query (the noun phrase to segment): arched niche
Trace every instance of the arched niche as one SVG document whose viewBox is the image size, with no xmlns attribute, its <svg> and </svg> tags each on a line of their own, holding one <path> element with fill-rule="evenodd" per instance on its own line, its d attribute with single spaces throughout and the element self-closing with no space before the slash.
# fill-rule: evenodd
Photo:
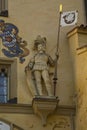
<svg viewBox="0 0 87 130">
<path fill-rule="evenodd" d="M 8 124 L 2 121 L 0 121 L 0 130 L 10 130 L 11 126 Z"/>
<path fill-rule="evenodd" d="M 24 129 L 17 125 L 11 122 L 4 119 L 0 118 L 0 130 L 24 130 Z"/>
</svg>

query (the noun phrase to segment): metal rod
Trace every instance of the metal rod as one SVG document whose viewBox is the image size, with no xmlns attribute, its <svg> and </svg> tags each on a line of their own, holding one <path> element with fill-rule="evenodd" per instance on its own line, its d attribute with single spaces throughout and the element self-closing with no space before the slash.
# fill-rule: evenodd
<svg viewBox="0 0 87 130">
<path fill-rule="evenodd" d="M 56 52 L 55 56 L 56 54 L 55 64 L 55 68 L 53 82 L 54 80 L 53 84 L 54 82 L 54 97 L 56 94 L 56 88 L 58 77 L 57 78 L 57 73 L 58 67 L 57 69 L 59 55 L 59 48 L 60 34 L 60 27 L 61 13 L 63 12 L 60 12 L 59 17 L 58 31 L 57 42 L 57 48 Z"/>
</svg>

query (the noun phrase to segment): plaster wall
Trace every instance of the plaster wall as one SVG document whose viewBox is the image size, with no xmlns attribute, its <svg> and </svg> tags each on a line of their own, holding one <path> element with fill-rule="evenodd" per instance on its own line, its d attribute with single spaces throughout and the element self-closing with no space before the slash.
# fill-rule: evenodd
<svg viewBox="0 0 87 130">
<path fill-rule="evenodd" d="M 77 109 L 76 113 L 77 111 L 76 116 L 77 114 L 76 119 L 76 123 L 77 125 L 76 130 L 86 130 L 86 123 L 87 119 L 86 117 L 87 111 L 86 113 L 87 107 L 86 101 L 87 93 L 87 72 L 86 74 L 87 70 L 87 48 L 85 47 L 87 44 L 87 31 L 85 30 L 79 30 L 79 28 L 75 34 L 73 33 L 73 36 L 69 37 L 69 41 L 72 58 L 73 59 L 72 61 L 73 63 L 74 79 L 76 94 L 76 109 Z M 75 39 L 77 38 L 78 40 L 76 41 Z M 74 32 L 76 30 L 72 31 Z"/>
<path fill-rule="evenodd" d="M 38 34 L 47 38 L 47 50 L 50 55 L 55 59 L 55 55 L 56 49 L 57 40 L 59 12 L 59 4 L 62 3 L 63 5 L 63 11 L 78 10 L 79 12 L 78 25 L 83 24 L 85 23 L 84 10 L 83 0 L 72 0 L 65 0 L 67 1 L 61 0 L 13 0 L 9 0 L 8 3 L 9 17 L 7 18 L 1 17 L 0 19 L 4 19 L 6 23 L 7 22 L 12 23 L 18 27 L 19 29 L 19 36 L 21 37 L 28 42 L 27 48 L 29 48 L 30 52 L 29 56 L 27 56 L 25 62 L 22 64 L 20 64 L 18 58 L 16 58 L 17 60 L 17 70 L 18 76 L 17 83 L 18 81 L 17 87 L 17 91 L 18 103 L 25 104 L 31 104 L 32 100 L 32 98 L 31 94 L 29 90 L 29 86 L 27 84 L 24 69 L 25 71 L 25 66 L 27 65 L 29 60 L 32 57 L 33 51 L 32 52 L 33 42 Z M 56 96 L 58 96 L 60 100 L 59 104 L 62 105 L 74 105 L 75 103 L 73 97 L 75 93 L 75 83 L 73 82 L 79 83 L 77 74 L 76 73 L 74 78 L 74 72 L 76 71 L 73 72 L 71 56 L 69 51 L 69 47 L 68 42 L 66 35 L 74 26 L 69 26 L 71 27 L 67 27 L 61 28 L 60 37 L 59 51 L 58 72 L 58 78 L 56 92 Z M 57 115 L 53 115 L 52 117 L 48 118 L 48 126 L 46 127 L 42 127 L 42 126 L 39 119 L 34 115 L 16 114 L 2 114 L 1 112 L 0 116 L 3 117 L 8 120 L 17 124 L 26 130 L 30 129 L 35 130 L 33 129 L 39 130 L 43 129 L 50 130 L 50 129 L 55 130 L 61 130 L 59 129 L 66 130 L 71 130 L 70 118 L 68 117 L 63 116 L 59 117 Z M 79 59 L 78 63 L 82 63 L 82 65 L 84 61 L 83 58 L 79 58 Z M 73 43 L 77 43 L 78 39 L 76 36 L 73 41 L 71 40 Z M 3 54 L 0 50 L 0 56 L 3 57 L 5 56 Z M 0 44 L 1 49 L 3 48 L 3 44 Z M 82 113 L 81 116 L 79 114 L 78 118 L 79 120 L 79 115 L 81 119 Z M 86 79 L 84 83 L 86 87 Z M 81 130 L 80 125 L 78 130 Z M 74 56 L 73 62 L 76 58 Z M 75 68 L 77 66 L 76 62 L 75 64 Z M 81 66 L 79 66 L 79 71 L 81 68 Z M 82 89 L 82 84 L 80 84 L 80 85 Z M 82 83 L 81 80 L 80 78 L 80 83 Z M 77 73 L 81 73 L 82 69 L 80 72 Z M 76 49 L 74 52 L 76 53 Z M 85 75 L 86 77 L 86 72 Z"/>
<path fill-rule="evenodd" d="M 51 130 L 49 129 L 56 130 L 61 130 L 59 129 L 66 130 L 71 130 L 71 121 L 69 117 L 67 116 L 60 116 L 54 115 L 50 117 L 52 118 L 48 118 L 47 125 L 48 126 L 43 126 L 41 120 L 38 119 L 40 118 L 36 116 L 31 114 L 32 115 L 28 115 L 22 114 L 23 115 L 17 114 L 11 114 L 7 113 L 9 114 L 0 114 L 0 118 L 1 118 L 5 117 L 3 118 L 8 121 L 9 119 L 9 122 L 14 123 L 18 126 L 24 129 L 25 130 L 31 130 L 29 129 L 36 130 L 45 130 L 43 129 L 47 130 Z"/>
<path fill-rule="evenodd" d="M 18 60 L 18 65 L 18 69 L 17 67 L 18 73 L 18 87 L 17 85 L 18 91 L 18 102 L 21 103 L 31 103 L 32 97 L 29 91 L 29 89 L 26 82 L 24 69 L 27 64 L 33 53 L 32 51 L 33 43 L 33 42 L 38 34 L 43 35 L 41 36 L 46 36 L 47 40 L 47 50 L 50 55 L 51 53 L 52 58 L 55 59 L 56 46 L 57 42 L 58 23 L 59 13 L 59 4 L 62 3 L 63 5 L 63 11 L 75 10 L 77 9 L 82 16 L 83 17 L 79 17 L 78 22 L 78 24 L 85 23 L 83 1 L 75 0 L 75 3 L 74 0 L 72 5 L 71 5 L 69 0 L 63 1 L 53 0 L 55 1 L 45 0 L 46 1 L 40 0 L 35 0 L 37 1 L 31 0 L 9 0 L 8 3 L 9 17 L 7 18 L 0 17 L 6 21 L 7 22 L 15 24 L 19 29 L 19 36 L 21 37 L 28 42 L 27 48 L 28 47 L 30 51 L 30 52 L 29 56 L 26 57 L 26 61 L 22 64 L 21 65 Z M 59 96 L 60 100 L 60 104 L 64 104 L 69 105 L 73 104 L 73 91 L 74 93 L 73 86 L 73 80 L 71 64 L 67 41 L 66 34 L 69 30 L 73 28 L 72 26 L 68 27 L 61 28 L 60 37 L 59 53 L 58 70 L 58 78 L 56 90 L 56 96 Z M 1 56 L 3 57 L 4 56 L 1 52 Z"/>
</svg>

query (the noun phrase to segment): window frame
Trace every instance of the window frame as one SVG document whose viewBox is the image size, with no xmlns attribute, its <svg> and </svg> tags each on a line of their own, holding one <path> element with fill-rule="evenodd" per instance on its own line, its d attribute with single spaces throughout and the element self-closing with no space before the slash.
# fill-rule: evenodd
<svg viewBox="0 0 87 130">
<path fill-rule="evenodd" d="M 17 84 L 18 86 L 17 77 L 17 60 L 15 59 L 11 60 L 6 58 L 0 58 L 0 65 L 2 65 L 2 64 L 6 66 L 6 65 L 10 67 L 8 68 L 9 70 L 9 74 L 8 72 L 9 76 L 9 81 L 10 79 L 8 90 L 9 88 L 9 93 L 8 100 L 10 100 L 16 98 L 17 98 Z M 9 101 L 8 102 L 9 104 Z"/>
<path fill-rule="evenodd" d="M 8 0 L 0 0 L 0 16 L 7 17 L 8 17 Z"/>
<path fill-rule="evenodd" d="M 8 101 L 9 97 L 8 98 L 9 94 L 9 72 L 10 68 L 9 70 L 10 66 L 9 65 L 1 64 L 0 65 L 0 86 L 1 84 L 0 89 L 0 97 L 1 99 L 2 96 L 2 100 L 0 99 L 0 104 L 1 103 L 6 103 Z M 4 83 L 5 83 L 5 84 L 4 85 Z M 6 98 L 5 99 L 5 97 L 6 97 Z"/>
</svg>

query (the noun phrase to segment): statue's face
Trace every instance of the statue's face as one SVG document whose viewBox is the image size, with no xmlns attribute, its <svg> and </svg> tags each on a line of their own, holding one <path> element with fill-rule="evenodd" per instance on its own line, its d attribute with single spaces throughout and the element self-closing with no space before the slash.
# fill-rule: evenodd
<svg viewBox="0 0 87 130">
<path fill-rule="evenodd" d="M 46 49 L 46 45 L 44 44 L 38 44 L 38 50 L 39 52 L 47 50 Z"/>
</svg>

